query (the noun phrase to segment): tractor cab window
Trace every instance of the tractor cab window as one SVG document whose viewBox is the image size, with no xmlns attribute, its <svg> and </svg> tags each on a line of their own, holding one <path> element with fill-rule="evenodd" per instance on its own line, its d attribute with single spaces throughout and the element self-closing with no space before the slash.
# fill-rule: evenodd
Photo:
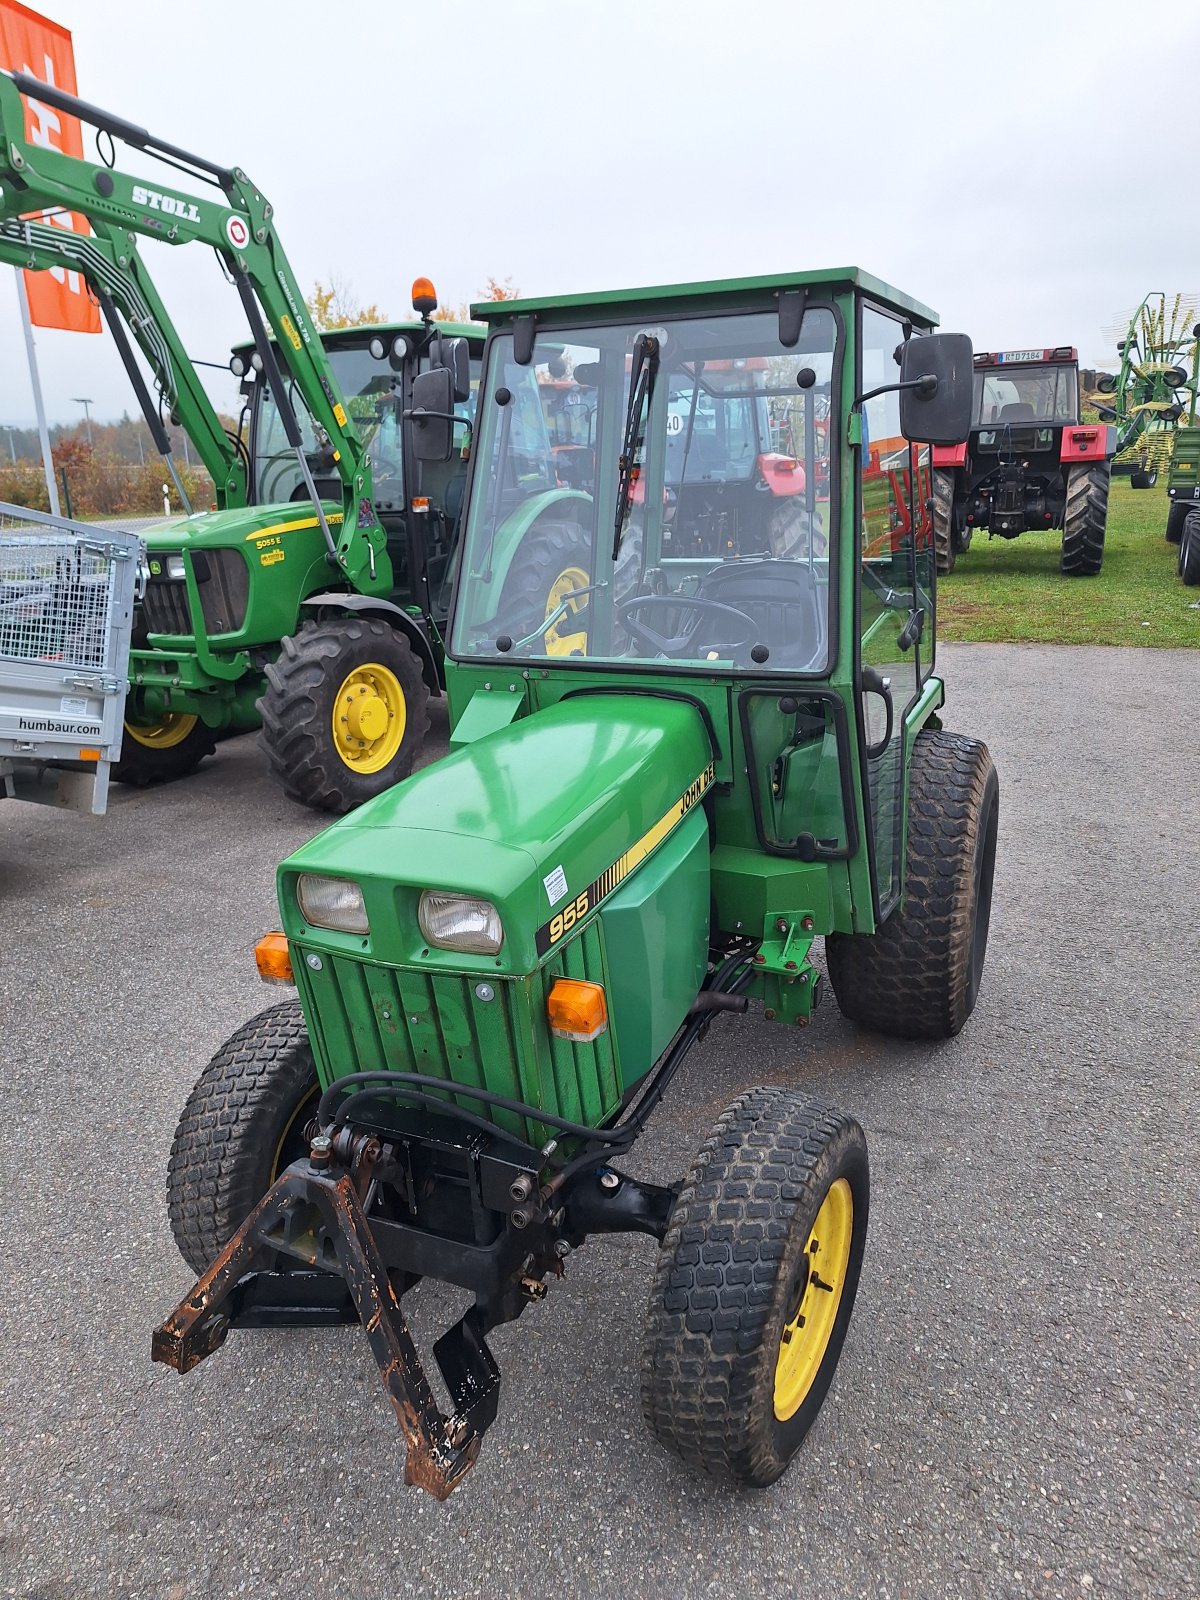
<svg viewBox="0 0 1200 1600">
<path fill-rule="evenodd" d="M 805 314 L 799 347 L 783 349 L 774 311 L 563 329 L 539 327 L 531 361 L 517 364 L 510 334 L 493 335 L 480 411 L 470 518 L 452 628 L 452 651 L 461 658 L 597 658 L 629 663 L 670 662 L 709 672 L 821 672 L 827 666 L 831 514 L 830 413 L 837 333 L 833 311 L 815 304 Z"/>
<path fill-rule="evenodd" d="M 403 501 L 404 491 L 397 407 L 392 396 L 392 374 L 387 364 L 374 360 L 366 348 L 332 348 L 327 354 L 350 414 L 367 445 L 378 499 Z M 254 481 L 257 503 L 264 504 L 307 499 L 308 495 L 295 454 L 289 446 L 276 400 L 265 385 L 260 395 L 253 437 Z M 327 442 L 317 434 L 298 388 L 289 381 L 289 397 L 301 431 L 304 447 L 318 490 L 323 497 L 341 500 L 341 487 Z"/>
<path fill-rule="evenodd" d="M 1075 367 L 1042 365 L 1037 367 L 1015 368 L 1000 367 L 975 373 L 973 427 L 997 429 L 1018 424 L 1023 426 L 1068 424 L 1078 420 L 1078 398 L 1077 373 Z"/>
</svg>

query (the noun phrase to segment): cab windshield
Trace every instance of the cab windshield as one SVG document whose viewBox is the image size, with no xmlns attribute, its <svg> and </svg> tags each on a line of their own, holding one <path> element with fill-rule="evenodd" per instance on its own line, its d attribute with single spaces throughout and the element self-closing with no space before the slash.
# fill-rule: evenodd
<svg viewBox="0 0 1200 1600">
<path fill-rule="evenodd" d="M 387 363 L 373 359 L 366 347 L 328 349 L 327 356 L 352 418 L 365 441 L 376 483 L 400 476 L 401 450 L 398 409 L 391 401 L 392 373 Z M 254 443 L 254 477 L 257 501 L 265 505 L 309 496 L 294 451 L 289 446 L 275 398 L 265 386 L 260 396 Z M 314 426 L 299 390 L 292 384 L 290 394 L 306 454 L 313 457 L 325 441 L 316 437 Z M 313 475 L 323 493 L 327 491 L 324 481 L 337 476 L 332 459 L 323 467 L 318 457 Z M 340 498 L 340 485 L 327 488 L 331 497 Z"/>
<path fill-rule="evenodd" d="M 1073 367 L 1044 365 L 1037 367 L 991 369 L 974 373 L 974 427 L 993 428 L 1007 424 L 1063 424 L 1078 421 L 1077 370 Z"/>
<path fill-rule="evenodd" d="M 539 330 L 530 363 L 518 365 L 509 333 L 493 336 L 480 412 L 470 508 L 450 646 L 459 659 L 597 659 L 625 663 L 670 661 L 708 672 L 822 672 L 828 655 L 831 517 L 831 389 L 838 330 L 831 308 L 810 305 L 795 349 L 780 346 L 776 312 Z"/>
</svg>

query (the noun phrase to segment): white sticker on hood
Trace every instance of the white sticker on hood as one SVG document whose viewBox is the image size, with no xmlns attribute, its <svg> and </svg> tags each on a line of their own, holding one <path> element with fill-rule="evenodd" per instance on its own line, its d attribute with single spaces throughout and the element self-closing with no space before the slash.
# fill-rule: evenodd
<svg viewBox="0 0 1200 1600">
<path fill-rule="evenodd" d="M 543 879 L 550 905 L 553 907 L 568 894 L 567 880 L 563 869 L 561 864 Z"/>
</svg>

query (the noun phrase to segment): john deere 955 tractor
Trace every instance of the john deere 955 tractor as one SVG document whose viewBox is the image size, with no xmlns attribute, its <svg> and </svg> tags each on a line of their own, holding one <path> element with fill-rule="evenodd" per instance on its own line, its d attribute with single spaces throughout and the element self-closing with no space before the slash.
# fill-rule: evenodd
<svg viewBox="0 0 1200 1600">
<path fill-rule="evenodd" d="M 273 207 L 240 169 L 222 167 L 23 74 L 0 73 L 0 262 L 83 275 L 95 295 L 188 516 L 148 533 L 149 583 L 135 626 L 124 751 L 116 777 L 142 783 L 191 771 L 213 747 L 216 733 L 261 726 L 272 767 L 294 799 L 340 812 L 381 791 L 411 770 L 426 728 L 426 701 L 440 686 L 442 623 L 466 458 L 421 467 L 408 448 L 413 382 L 433 365 L 450 373 L 451 409 L 468 421 L 481 341 L 479 328 L 435 326 L 436 294 L 427 279 L 414 285 L 415 321 L 320 339 L 274 227 Z M 226 433 L 137 249 L 144 236 L 173 245 L 208 244 L 239 296 L 253 344 L 234 359 L 241 376 L 253 378 L 250 441 Z M 25 94 L 93 127 L 101 160 L 86 161 L 37 145 L 26 135 Z M 173 466 L 159 407 L 186 431 L 214 483 L 215 507 L 195 514 Z M 115 140 L 165 164 L 167 177 L 150 181 L 114 167 Z M 65 212 L 85 218 L 90 232 L 45 221 Z M 148 364 L 159 399 L 150 394 L 133 346 Z M 173 184 L 180 171 L 201 190 L 183 194 Z"/>
<path fill-rule="evenodd" d="M 698 1040 L 757 1006 L 768 1021 L 806 1024 L 824 989 L 813 948 L 823 936 L 829 979 L 842 1013 L 863 1027 L 912 1039 L 945 1039 L 965 1024 L 985 966 L 999 786 L 985 745 L 942 728 L 933 550 L 923 503 L 884 539 L 865 526 L 863 477 L 883 449 L 900 485 L 922 483 L 931 446 L 963 439 L 969 424 L 972 366 L 966 337 L 933 334 L 934 313 L 865 274 L 849 269 L 477 307 L 490 323 L 447 651 L 453 751 L 307 843 L 278 870 L 282 930 L 260 941 L 259 971 L 299 991 L 241 1026 L 201 1075 L 179 1122 L 167 1169 L 170 1224 L 197 1282 L 154 1335 L 153 1356 L 186 1373 L 237 1328 L 361 1322 L 407 1442 L 407 1480 L 443 1497 L 463 1478 L 497 1412 L 500 1378 L 487 1333 L 544 1299 L 592 1234 L 639 1230 L 659 1242 L 642 1343 L 641 1406 L 653 1435 L 698 1470 L 761 1486 L 782 1474 L 820 1410 L 845 1340 L 864 1257 L 869 1199 L 867 1145 L 854 1117 L 784 1086 L 746 1088 L 718 1118 L 677 1183 L 646 1183 L 622 1166 Z M 719 428 L 732 391 L 745 407 L 778 400 L 794 419 L 806 538 L 757 473 L 704 482 L 671 469 L 681 403 Z M 543 371 L 568 372 L 591 396 L 589 488 L 550 482 L 529 467 Z M 407 1325 L 403 1296 L 423 1276 L 468 1290 L 472 1307 L 432 1347 L 446 1395 L 436 1396 Z M 437 369 L 415 380 L 416 449 L 443 462 L 451 449 L 452 378 Z M 512 578 L 553 546 L 568 577 L 552 594 Z M 804 410 L 820 393 L 827 471 L 818 472 Z M 718 489 L 728 541 L 710 538 Z"/>
</svg>

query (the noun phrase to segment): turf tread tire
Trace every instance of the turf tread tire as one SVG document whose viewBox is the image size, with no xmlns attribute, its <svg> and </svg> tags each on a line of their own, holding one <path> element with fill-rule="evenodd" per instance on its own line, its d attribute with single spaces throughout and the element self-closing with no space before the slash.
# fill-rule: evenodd
<svg viewBox="0 0 1200 1600">
<path fill-rule="evenodd" d="M 1066 493 L 1060 571 L 1067 576 L 1096 576 L 1102 569 L 1110 483 L 1110 467 L 1105 463 L 1091 466 L 1081 465 L 1069 469 Z"/>
<path fill-rule="evenodd" d="M 409 775 L 429 729 L 428 692 L 419 661 L 408 639 L 385 621 L 369 616 L 307 623 L 296 635 L 284 638 L 278 659 L 264 669 L 268 687 L 256 704 L 263 724 L 258 738 L 273 772 L 290 798 L 314 809 L 344 814 Z M 392 761 L 376 773 L 354 773 L 338 755 L 332 733 L 333 698 L 351 669 L 372 660 L 389 668 L 400 682 L 405 698 L 406 726 L 402 743 Z"/>
<path fill-rule="evenodd" d="M 825 943 L 830 982 L 843 1015 L 862 1026 L 888 1035 L 914 1039 L 944 1039 L 959 1033 L 972 1011 L 978 994 L 989 924 L 1000 786 L 989 751 L 983 742 L 942 730 L 924 729 L 916 737 L 910 770 L 904 904 L 872 935 L 829 934 Z"/>
<path fill-rule="evenodd" d="M 643 1338 L 640 1391 L 644 1419 L 655 1438 L 694 1470 L 756 1488 L 771 1484 L 783 1473 L 818 1413 L 836 1369 L 852 1310 L 861 1268 L 869 1211 L 869 1171 L 865 1138 L 854 1119 L 785 1088 L 755 1088 L 732 1103 L 713 1126 L 684 1181 L 661 1248 L 649 1300 Z M 833 1180 L 844 1175 L 850 1183 L 855 1207 L 851 1249 L 838 1315 L 812 1388 L 793 1418 L 782 1424 L 774 1417 L 774 1376 L 782 1330 L 791 1313 L 813 1219 Z"/>
<path fill-rule="evenodd" d="M 206 1270 L 272 1182 L 274 1161 L 283 1134 L 295 1121 L 297 1111 L 319 1087 L 299 1000 L 292 999 L 270 1008 L 248 1021 L 219 1049 L 200 1076 L 186 1102 L 174 1136 L 167 1167 L 167 1200 L 171 1230 L 184 1260 L 197 1275 Z"/>
</svg>

